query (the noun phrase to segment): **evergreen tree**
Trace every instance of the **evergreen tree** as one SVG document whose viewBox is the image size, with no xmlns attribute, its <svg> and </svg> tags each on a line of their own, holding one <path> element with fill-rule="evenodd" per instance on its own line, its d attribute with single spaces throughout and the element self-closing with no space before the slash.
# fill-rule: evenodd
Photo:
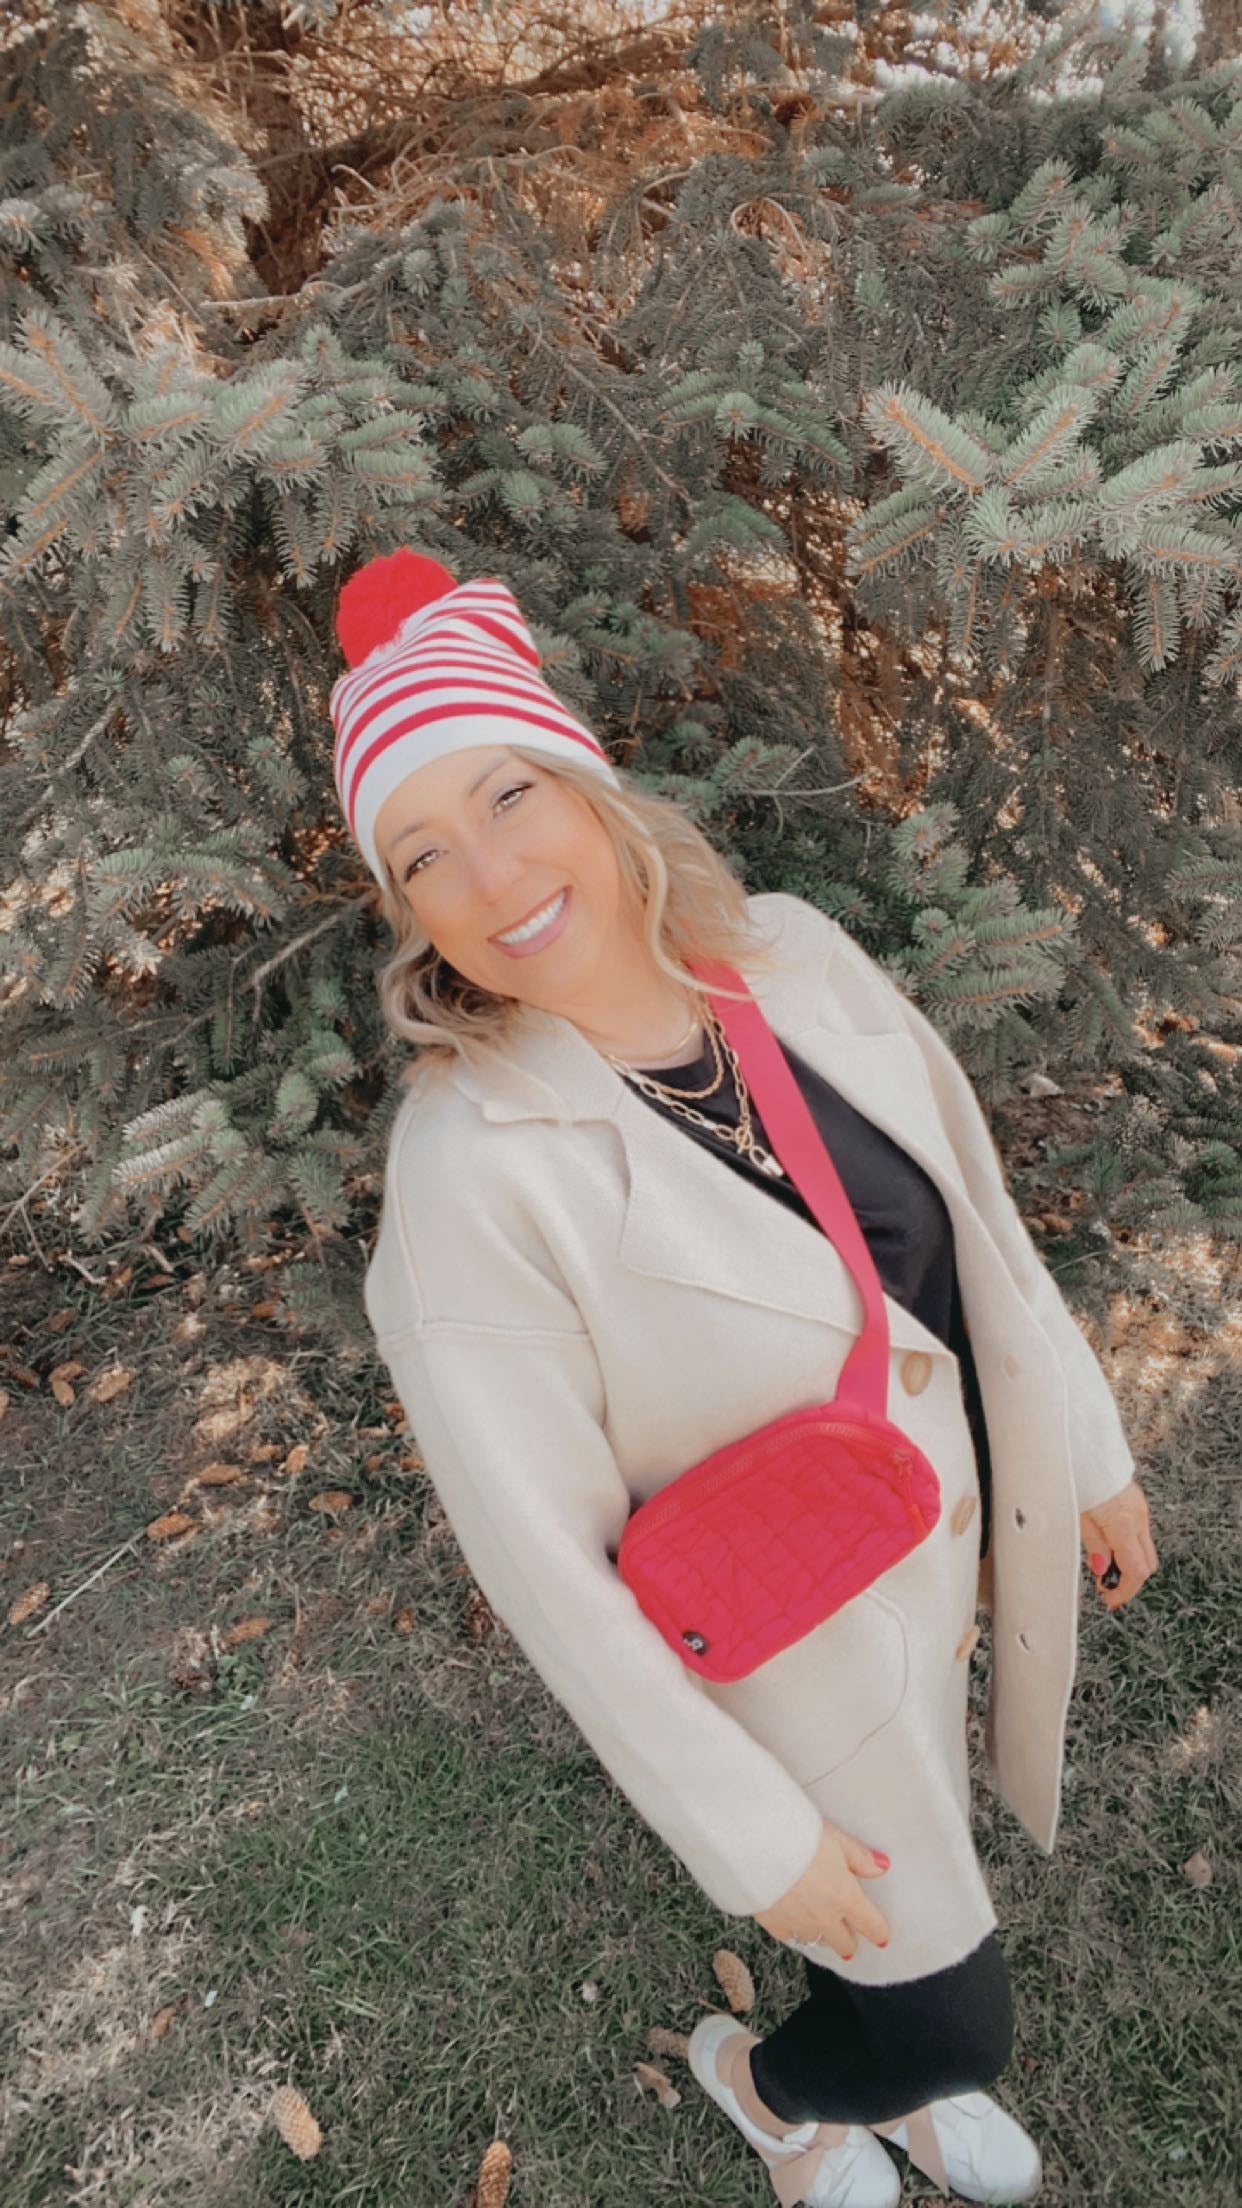
<svg viewBox="0 0 1242 2208">
<path fill-rule="evenodd" d="M 1115 1083 L 1093 1143 L 1057 1154 L 1066 1192 L 1085 1191 L 1076 1255 L 1127 1226 L 1240 1230 L 1242 1102 L 1236 1050 L 1242 841 L 1239 802 L 1242 70 L 1171 68 L 1132 36 L 1043 22 L 1009 66 L 878 84 L 885 11 L 827 28 L 808 5 L 705 12 L 623 37 L 597 9 L 561 72 L 532 21 L 534 74 L 506 92 L 458 46 L 447 100 L 442 54 L 388 9 L 46 7 L 24 0 L 6 35 L 0 222 L 3 989 L 7 1062 L 0 1121 L 11 1213 L 40 1191 L 86 1246 L 169 1227 L 185 1240 L 290 1236 L 289 1304 L 363 1344 L 357 1289 L 400 1053 L 380 1027 L 373 975 L 386 944 L 375 888 L 339 817 L 330 767 L 335 594 L 359 561 L 409 542 L 464 576 L 501 573 L 529 614 L 551 680 L 641 785 L 681 800 L 755 888 L 788 888 L 840 918 L 935 1021 L 993 1106 L 1032 1070 Z M 330 203 L 323 179 L 342 170 L 368 187 Z M 256 71 L 256 44 L 301 70 Z"/>
</svg>

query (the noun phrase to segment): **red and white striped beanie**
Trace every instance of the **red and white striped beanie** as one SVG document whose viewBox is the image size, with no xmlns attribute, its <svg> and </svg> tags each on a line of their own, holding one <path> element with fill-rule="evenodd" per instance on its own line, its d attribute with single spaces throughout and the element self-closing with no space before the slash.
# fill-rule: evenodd
<svg viewBox="0 0 1242 2208">
<path fill-rule="evenodd" d="M 514 598 L 503 582 L 488 577 L 460 584 L 439 561 L 402 549 L 364 564 L 344 585 L 337 604 L 337 635 L 350 667 L 331 689 L 330 708 L 335 734 L 334 770 L 337 791 L 352 834 L 381 886 L 386 877 L 374 840 L 374 821 L 385 799 L 417 767 L 443 754 L 489 744 L 518 743 L 556 759 L 584 762 L 620 788 L 619 779 L 597 739 L 565 706 L 540 676 L 540 656 Z"/>
</svg>

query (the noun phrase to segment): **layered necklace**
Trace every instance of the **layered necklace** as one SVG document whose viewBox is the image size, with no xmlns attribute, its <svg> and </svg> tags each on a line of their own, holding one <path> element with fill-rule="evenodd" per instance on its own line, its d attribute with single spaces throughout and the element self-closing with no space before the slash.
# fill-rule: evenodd
<svg viewBox="0 0 1242 2208">
<path fill-rule="evenodd" d="M 684 1048 L 700 1021 L 705 1028 L 711 1049 L 714 1069 L 711 1079 L 699 1090 L 679 1090 L 606 1051 L 602 1053 L 621 1075 L 636 1084 L 642 1092 L 664 1102 L 674 1113 L 728 1141 L 770 1177 L 786 1177 L 783 1165 L 755 1137 L 750 1096 L 735 1052 L 711 1007 L 695 992 L 695 1001 L 698 1007 L 678 1048 Z M 695 1109 L 687 1098 L 704 1099 L 721 1091 L 724 1082 L 726 1058 L 733 1080 L 739 1111 L 738 1127 L 723 1125 Z"/>
</svg>

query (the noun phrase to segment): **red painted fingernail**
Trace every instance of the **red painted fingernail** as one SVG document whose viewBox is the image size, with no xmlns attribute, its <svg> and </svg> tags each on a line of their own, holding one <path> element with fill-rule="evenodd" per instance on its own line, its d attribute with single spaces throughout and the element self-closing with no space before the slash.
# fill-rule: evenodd
<svg viewBox="0 0 1242 2208">
<path fill-rule="evenodd" d="M 1095 1572 L 1102 1572 L 1106 1566 L 1108 1560 L 1105 1554 L 1097 1552 L 1092 1552 L 1089 1560 L 1091 1569 Z"/>
<path fill-rule="evenodd" d="M 873 1854 L 875 1860 L 886 1868 L 890 1867 L 890 1858 L 884 1852 L 872 1850 Z"/>
</svg>

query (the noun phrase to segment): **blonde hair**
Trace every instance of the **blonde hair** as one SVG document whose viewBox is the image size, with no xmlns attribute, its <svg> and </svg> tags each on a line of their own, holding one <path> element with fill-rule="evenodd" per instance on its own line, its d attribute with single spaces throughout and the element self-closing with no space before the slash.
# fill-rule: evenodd
<svg viewBox="0 0 1242 2208">
<path fill-rule="evenodd" d="M 697 989 L 701 984 L 684 963 L 690 957 L 719 958 L 740 968 L 772 969 L 778 953 L 757 931 L 747 908 L 744 884 L 677 802 L 640 791 L 619 768 L 619 790 L 591 768 L 512 745 L 514 759 L 567 782 L 587 799 L 614 843 L 624 897 L 641 917 L 642 931 L 653 960 L 670 979 Z M 384 1022 L 394 1036 L 417 1047 L 418 1055 L 399 1075 L 405 1083 L 430 1070 L 448 1071 L 455 1057 L 470 1058 L 476 1049 L 502 1051 L 526 1005 L 466 978 L 440 956 L 414 916 L 386 859 L 381 903 L 397 946 L 379 972 L 378 985 Z"/>
</svg>

